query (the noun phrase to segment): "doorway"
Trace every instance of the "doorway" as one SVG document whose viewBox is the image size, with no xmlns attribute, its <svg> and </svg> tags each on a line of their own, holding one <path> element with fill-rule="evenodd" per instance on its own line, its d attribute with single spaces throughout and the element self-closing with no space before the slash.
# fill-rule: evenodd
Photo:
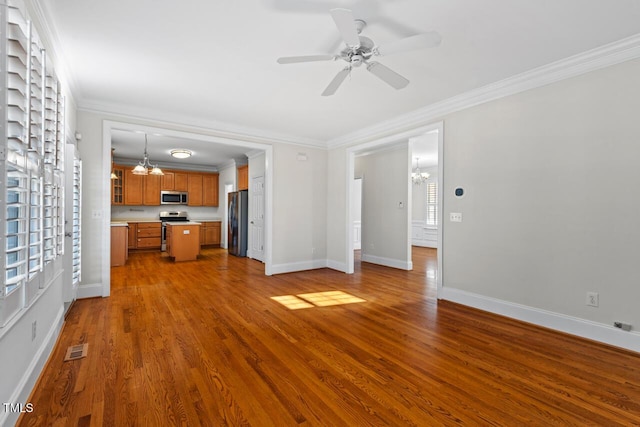
<svg viewBox="0 0 640 427">
<path fill-rule="evenodd" d="M 406 176 L 409 198 L 407 209 L 407 227 L 399 226 L 393 230 L 404 238 L 408 247 L 410 261 L 412 235 L 411 222 L 411 207 L 412 188 L 411 175 L 413 162 L 412 155 L 411 139 L 422 136 L 428 133 L 436 133 L 438 149 L 437 174 L 437 189 L 443 189 L 443 148 L 444 144 L 443 127 L 443 121 L 408 131 L 351 147 L 347 149 L 347 160 L 346 189 L 347 193 L 346 220 L 346 259 L 345 272 L 351 275 L 354 271 L 354 229 L 353 225 L 355 212 L 351 202 L 354 198 L 355 160 L 357 156 L 361 156 L 369 152 L 380 150 L 402 143 L 406 144 L 408 148 L 405 166 Z M 437 275 L 436 280 L 438 297 L 441 297 L 443 278 L 442 271 L 443 257 L 442 253 L 443 241 L 443 227 L 441 223 L 437 230 Z M 439 191 L 437 195 L 437 217 L 441 219 L 443 210 L 443 191 Z M 399 201 L 392 201 L 398 208 L 403 209 Z"/>
</svg>

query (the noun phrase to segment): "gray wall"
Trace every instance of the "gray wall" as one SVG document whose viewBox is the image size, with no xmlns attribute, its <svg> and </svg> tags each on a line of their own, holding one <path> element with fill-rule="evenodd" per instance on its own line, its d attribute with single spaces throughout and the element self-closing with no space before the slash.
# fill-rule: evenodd
<svg viewBox="0 0 640 427">
<path fill-rule="evenodd" d="M 355 158 L 355 177 L 362 177 L 362 239 L 361 258 L 365 261 L 405 268 L 411 268 L 410 251 L 407 232 L 411 210 L 409 199 L 409 187 L 408 176 L 409 160 L 408 143 L 392 148 Z M 402 202 L 404 206 L 401 210 L 398 206 L 398 202 Z"/>
<path fill-rule="evenodd" d="M 640 61 L 633 61 L 509 97 L 453 114 L 445 119 L 444 170 L 446 219 L 449 212 L 463 212 L 463 223 L 446 223 L 444 237 L 444 286 L 610 325 L 618 318 L 640 327 L 638 272 L 640 199 L 638 195 L 640 146 Z M 600 308 L 586 307 L 585 302 L 587 290 L 600 293 Z M 466 194 L 460 201 L 452 195 L 456 186 L 464 186 Z"/>
</svg>

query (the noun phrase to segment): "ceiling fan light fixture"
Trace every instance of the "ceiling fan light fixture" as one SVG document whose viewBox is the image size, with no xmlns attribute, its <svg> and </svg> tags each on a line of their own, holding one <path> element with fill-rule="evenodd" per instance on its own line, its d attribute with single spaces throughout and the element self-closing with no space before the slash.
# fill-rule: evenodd
<svg viewBox="0 0 640 427">
<path fill-rule="evenodd" d="M 191 157 L 192 153 L 192 151 L 184 149 L 175 149 L 170 151 L 171 156 L 175 158 L 181 159 L 185 159 Z"/>
</svg>

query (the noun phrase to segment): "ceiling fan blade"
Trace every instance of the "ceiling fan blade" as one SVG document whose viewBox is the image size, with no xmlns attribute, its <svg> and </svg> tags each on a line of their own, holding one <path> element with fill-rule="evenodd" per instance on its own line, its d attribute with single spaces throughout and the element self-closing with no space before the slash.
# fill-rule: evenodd
<svg viewBox="0 0 640 427">
<path fill-rule="evenodd" d="M 441 43 L 442 38 L 440 34 L 434 31 L 431 32 L 423 33 L 385 44 L 376 48 L 377 53 L 380 55 L 388 55 L 413 50 L 435 47 Z"/>
<path fill-rule="evenodd" d="M 367 70 L 391 86 L 396 89 L 401 89 L 405 87 L 409 84 L 409 80 L 395 72 L 390 69 L 382 64 L 375 62 L 371 62 L 367 64 Z"/>
<path fill-rule="evenodd" d="M 326 54 L 324 55 L 310 55 L 304 56 L 282 57 L 277 59 L 278 64 L 282 64 L 301 63 L 306 62 L 323 61 L 332 60 L 336 57 L 333 55 Z"/>
<path fill-rule="evenodd" d="M 323 92 L 321 96 L 329 96 L 334 94 L 349 74 L 351 70 L 351 67 L 346 67 L 338 73 L 332 80 Z"/>
<path fill-rule="evenodd" d="M 344 42 L 350 47 L 359 47 L 360 41 L 354 18 L 351 10 L 339 8 L 329 10 Z"/>
</svg>

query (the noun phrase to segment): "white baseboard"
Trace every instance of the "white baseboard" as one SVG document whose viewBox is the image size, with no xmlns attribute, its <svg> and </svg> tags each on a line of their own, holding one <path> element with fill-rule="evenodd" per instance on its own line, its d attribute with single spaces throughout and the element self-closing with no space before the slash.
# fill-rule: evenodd
<svg viewBox="0 0 640 427">
<path fill-rule="evenodd" d="M 413 266 L 412 261 L 399 260 L 365 254 L 364 253 L 360 255 L 362 261 L 400 269 L 405 270 L 412 270 Z"/>
<path fill-rule="evenodd" d="M 437 248 L 437 240 L 434 241 L 430 240 L 419 240 L 415 239 L 411 242 L 412 246 L 426 247 L 431 248 Z"/>
<path fill-rule="evenodd" d="M 273 264 L 271 274 L 280 274 L 300 271 L 324 268 L 328 266 L 328 262 L 325 258 L 320 260 L 314 260 L 283 264 Z"/>
<path fill-rule="evenodd" d="M 342 262 L 340 262 L 333 260 L 327 260 L 327 267 L 335 270 L 347 273 L 347 264 Z"/>
<path fill-rule="evenodd" d="M 26 404 L 33 389 L 51 353 L 60 333 L 64 319 L 64 308 L 60 307 L 53 323 L 46 336 L 23 375 L 8 402 Z M 20 412 L 0 411 L 0 426 L 13 426 L 17 422 Z"/>
<path fill-rule="evenodd" d="M 510 302 L 480 295 L 457 289 L 443 287 L 441 295 L 442 299 L 458 303 L 544 327 L 633 351 L 640 352 L 640 333 L 633 331 L 626 332 L 608 325 L 570 316 Z"/>
<path fill-rule="evenodd" d="M 99 297 L 103 297 L 103 287 L 101 283 L 97 283 L 93 284 L 83 285 L 78 286 L 77 293 L 77 298 L 79 299 Z"/>
</svg>

